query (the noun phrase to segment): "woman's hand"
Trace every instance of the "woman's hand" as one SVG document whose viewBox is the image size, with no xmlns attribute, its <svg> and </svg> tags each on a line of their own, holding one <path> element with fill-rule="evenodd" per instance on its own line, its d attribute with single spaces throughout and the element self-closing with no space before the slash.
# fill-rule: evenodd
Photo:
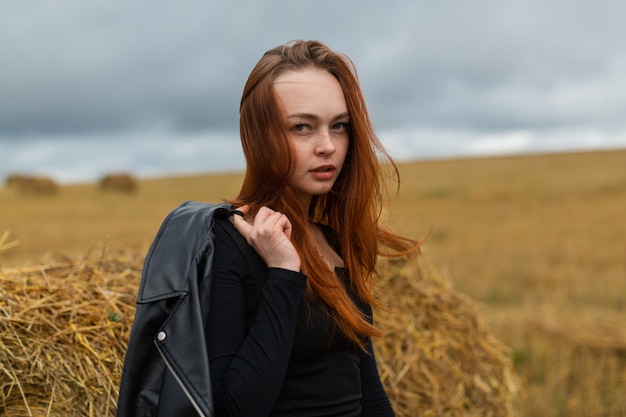
<svg viewBox="0 0 626 417">
<path fill-rule="evenodd" d="M 273 267 L 282 268 L 299 272 L 301 265 L 300 258 L 295 248 L 291 242 L 291 238 L 292 226 L 287 216 L 282 213 L 274 211 L 267 207 L 261 207 L 254 218 L 249 222 L 245 218 L 248 213 L 249 206 L 243 206 L 236 209 L 245 215 L 243 216 L 233 215 L 232 220 L 236 229 L 248 242 L 265 262 L 268 267 Z"/>
</svg>

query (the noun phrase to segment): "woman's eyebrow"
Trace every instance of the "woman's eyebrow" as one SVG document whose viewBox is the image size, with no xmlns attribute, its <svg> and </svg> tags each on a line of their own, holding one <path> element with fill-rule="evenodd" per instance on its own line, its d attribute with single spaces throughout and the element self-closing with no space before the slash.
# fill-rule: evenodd
<svg viewBox="0 0 626 417">
<path fill-rule="evenodd" d="M 333 120 L 337 120 L 347 118 L 349 118 L 350 115 L 349 112 L 343 112 L 335 116 Z"/>
<path fill-rule="evenodd" d="M 309 120 L 319 120 L 320 118 L 319 116 L 314 114 L 308 113 L 292 113 L 287 116 L 288 119 L 297 118 Z M 347 112 L 343 112 L 333 117 L 333 121 L 345 118 L 349 118 L 349 113 Z"/>
<path fill-rule="evenodd" d="M 290 119 L 295 118 L 311 120 L 318 120 L 319 118 L 320 117 L 313 114 L 307 113 L 292 113 L 286 117 Z"/>
</svg>

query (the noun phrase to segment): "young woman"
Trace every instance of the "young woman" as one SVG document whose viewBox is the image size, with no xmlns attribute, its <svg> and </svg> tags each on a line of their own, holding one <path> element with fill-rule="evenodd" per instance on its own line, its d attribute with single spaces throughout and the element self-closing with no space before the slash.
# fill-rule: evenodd
<svg viewBox="0 0 626 417">
<path fill-rule="evenodd" d="M 371 292 L 377 257 L 384 253 L 406 254 L 419 248 L 417 243 L 384 230 L 378 223 L 385 190 L 382 175 L 381 156 L 393 170 L 394 165 L 375 136 L 353 65 L 347 57 L 316 41 L 296 41 L 267 51 L 251 72 L 244 89 L 240 111 L 241 140 L 247 163 L 246 173 L 239 196 L 230 202 L 240 211 L 230 221 L 267 265 L 267 273 L 254 317 L 247 320 L 245 283 L 251 273 L 236 244 L 224 227 L 215 227 L 214 274 L 205 329 L 215 411 L 218 416 L 393 416 L 393 411 L 379 378 L 371 338 L 382 334 L 373 324 L 371 305 L 376 303 Z"/>
<path fill-rule="evenodd" d="M 162 225 L 146 257 L 120 385 L 117 417 L 165 416 L 316 416 L 394 416 L 379 377 L 371 339 L 382 334 L 373 324 L 372 306 L 375 302 L 372 291 L 378 255 L 402 255 L 417 250 L 419 244 L 391 233 L 378 225 L 385 190 L 379 158 L 387 158 L 387 167 L 395 168 L 374 133 L 351 60 L 316 41 L 297 41 L 269 50 L 255 66 L 244 89 L 240 112 L 241 137 L 248 168 L 238 198 L 219 205 L 188 201 L 171 212 Z M 228 218 L 217 214 L 236 213 Z"/>
</svg>

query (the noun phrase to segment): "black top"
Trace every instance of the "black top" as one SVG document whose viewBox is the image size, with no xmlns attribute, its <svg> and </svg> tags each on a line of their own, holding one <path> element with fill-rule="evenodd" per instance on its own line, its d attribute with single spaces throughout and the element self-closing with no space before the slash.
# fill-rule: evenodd
<svg viewBox="0 0 626 417">
<path fill-rule="evenodd" d="M 247 331 L 246 320 L 244 282 L 252 279 L 245 260 L 228 234 L 218 222 L 215 231 L 214 275 L 206 333 L 216 414 L 220 416 L 317 416 L 365 416 L 388 417 L 394 415 L 380 380 L 370 339 L 367 343 L 369 354 L 365 354 L 343 336 L 335 332 L 322 304 L 303 300 L 306 278 L 303 274 L 279 268 L 269 268 L 259 301 L 258 313 Z M 371 316 L 371 307 L 361 303 L 362 311 Z"/>
</svg>

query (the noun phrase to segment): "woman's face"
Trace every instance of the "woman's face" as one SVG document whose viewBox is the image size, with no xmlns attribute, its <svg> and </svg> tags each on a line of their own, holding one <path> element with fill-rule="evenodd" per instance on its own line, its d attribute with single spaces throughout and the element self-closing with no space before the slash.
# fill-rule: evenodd
<svg viewBox="0 0 626 417">
<path fill-rule="evenodd" d="M 326 70 L 318 68 L 308 68 L 300 70 L 290 70 L 278 76 L 275 80 L 273 86 L 282 106 L 283 116 L 288 135 L 295 153 L 295 169 L 289 183 L 297 193 L 304 210 L 308 210 L 312 196 L 325 194 L 331 190 L 342 169 L 349 145 L 350 118 L 342 89 L 336 78 Z"/>
</svg>

